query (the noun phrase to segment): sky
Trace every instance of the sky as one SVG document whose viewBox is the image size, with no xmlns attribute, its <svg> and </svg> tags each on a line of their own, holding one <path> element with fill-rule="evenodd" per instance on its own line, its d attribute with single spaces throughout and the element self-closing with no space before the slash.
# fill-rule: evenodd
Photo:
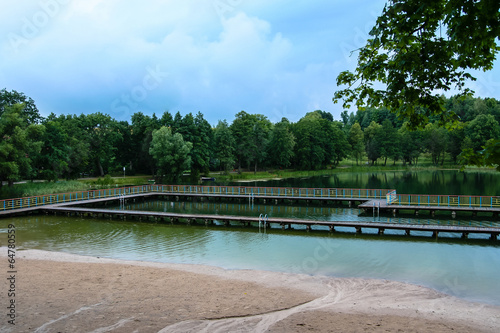
<svg viewBox="0 0 500 333">
<path fill-rule="evenodd" d="M 3 2 L 0 14 L 0 89 L 15 90 L 33 98 L 42 116 L 102 112 L 118 120 L 130 121 L 131 115 L 137 112 L 160 116 L 166 111 L 175 114 L 178 110 L 183 115 L 200 111 L 213 126 L 225 118 L 230 123 L 239 111 L 263 114 L 275 123 L 285 117 L 294 123 L 307 113 L 318 109 L 332 113 L 335 119 L 340 120 L 341 104 L 333 104 L 332 97 L 337 88 L 336 77 L 342 70 L 354 70 L 357 58 L 350 52 L 363 46 L 374 23 L 384 6 L 385 0 L 317 0 L 313 1 L 255 0 L 151 0 L 147 1 L 117 0 L 41 0 Z M 474 73 L 479 80 L 470 84 L 477 96 L 500 98 L 500 65 L 498 60 L 493 71 Z"/>
</svg>

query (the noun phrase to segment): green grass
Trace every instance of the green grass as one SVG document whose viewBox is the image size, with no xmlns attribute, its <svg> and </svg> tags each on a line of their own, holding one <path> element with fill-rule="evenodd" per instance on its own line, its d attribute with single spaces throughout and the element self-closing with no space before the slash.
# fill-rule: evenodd
<svg viewBox="0 0 500 333">
<path fill-rule="evenodd" d="M 77 180 L 50 182 L 28 182 L 14 185 L 11 187 L 4 185 L 0 190 L 0 199 L 27 197 L 49 194 L 74 192 L 79 191 L 106 188 L 143 185 L 148 183 L 150 176 L 131 176 L 129 177 L 115 177 L 117 178 L 109 177 L 108 179 L 94 178 L 88 178 Z"/>
<path fill-rule="evenodd" d="M 16 184 L 10 187 L 5 185 L 1 187 L 0 194 L 0 198 L 2 199 L 24 197 L 34 196 L 47 194 L 64 193 L 77 191 L 88 190 L 90 185 L 75 180 L 70 181 L 50 182 L 29 182 L 20 184 Z"/>
</svg>

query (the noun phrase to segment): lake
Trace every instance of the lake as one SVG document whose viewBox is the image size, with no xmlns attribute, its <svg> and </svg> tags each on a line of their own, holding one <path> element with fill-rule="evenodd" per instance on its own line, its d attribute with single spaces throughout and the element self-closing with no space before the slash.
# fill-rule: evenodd
<svg viewBox="0 0 500 333">
<path fill-rule="evenodd" d="M 14 223 L 17 229 L 17 244 L 20 249 L 38 249 L 120 259 L 210 265 L 233 269 L 256 269 L 309 274 L 319 274 L 338 277 L 357 277 L 387 279 L 423 285 L 464 299 L 500 305 L 500 241 L 452 238 L 442 235 L 436 240 L 428 235 L 415 233 L 414 237 L 406 237 L 395 232 L 381 236 L 373 234 L 357 234 L 340 229 L 336 234 L 322 230 L 305 231 L 301 228 L 283 231 L 279 228 L 263 230 L 258 227 L 187 225 L 158 224 L 146 222 L 40 215 L 0 220 L 0 233 L 6 233 L 8 223 Z M 394 188 L 402 193 L 447 194 L 446 185 L 454 194 L 475 195 L 498 195 L 499 175 L 492 173 L 463 175 L 451 171 L 406 173 L 401 172 L 387 173 L 341 173 L 334 176 L 264 182 L 255 182 L 259 186 L 336 187 L 359 188 Z M 192 212 L 256 216 L 261 213 L 273 216 L 297 217 L 322 220 L 373 220 L 373 216 L 361 215 L 357 208 L 290 205 L 253 205 L 248 203 L 178 202 L 153 200 L 131 204 L 126 209 L 134 209 L 177 212 Z M 474 219 L 441 217 L 431 221 L 438 223 L 485 223 L 480 217 Z M 398 216 L 399 223 L 430 223 L 427 217 Z M 6 235 L 0 235 L 0 246 L 6 246 Z M 381 216 L 374 219 L 395 219 L 390 216 Z M 487 219 L 487 223 L 498 223 Z"/>
</svg>

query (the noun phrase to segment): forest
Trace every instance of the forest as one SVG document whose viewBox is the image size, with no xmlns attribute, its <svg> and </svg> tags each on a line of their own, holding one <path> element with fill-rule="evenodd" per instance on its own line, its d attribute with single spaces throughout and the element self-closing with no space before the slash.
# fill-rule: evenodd
<svg viewBox="0 0 500 333">
<path fill-rule="evenodd" d="M 417 165 L 422 154 L 427 154 L 436 166 L 442 165 L 446 159 L 454 163 L 465 163 L 462 157 L 482 150 L 488 141 L 500 138 L 500 102 L 492 98 L 454 97 L 445 99 L 446 112 L 454 115 L 456 121 L 447 126 L 438 126 L 438 119 L 432 119 L 422 128 L 412 129 L 385 108 L 373 108 L 359 109 L 355 112 L 342 112 L 340 120 L 335 120 L 330 113 L 319 110 L 308 112 L 295 123 L 285 118 L 274 124 L 264 114 L 255 114 L 239 111 L 231 123 L 221 119 L 214 126 L 207 121 L 201 112 L 187 114 L 164 112 L 160 115 L 147 115 L 137 111 L 129 121 L 117 121 L 110 116 L 99 112 L 89 114 L 41 116 L 34 100 L 19 92 L 2 89 L 0 95 L 0 181 L 9 181 L 43 179 L 52 181 L 90 176 L 119 175 L 149 174 L 164 182 L 175 182 L 187 171 L 194 180 L 213 171 L 227 173 L 231 171 L 278 169 L 314 170 L 337 167 L 347 157 L 355 163 L 385 164 L 400 162 L 404 165 Z"/>
</svg>

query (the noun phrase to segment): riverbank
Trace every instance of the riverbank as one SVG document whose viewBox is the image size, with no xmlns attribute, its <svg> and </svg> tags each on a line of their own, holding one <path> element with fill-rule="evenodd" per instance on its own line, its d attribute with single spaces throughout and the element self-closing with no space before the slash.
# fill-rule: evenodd
<svg viewBox="0 0 500 333">
<path fill-rule="evenodd" d="M 7 324 L 5 317 L 0 325 L 0 331 L 13 332 L 159 332 L 197 332 L 206 328 L 208 332 L 224 332 L 238 330 L 242 332 L 298 332 L 311 330 L 321 332 L 380 332 L 393 331 L 416 332 L 495 332 L 500 324 L 500 307 L 468 302 L 414 285 L 382 280 L 348 279 L 247 270 L 225 270 L 217 267 L 114 260 L 35 250 L 17 251 L 16 300 L 16 329 Z M 2 261 L 6 261 L 6 247 L 0 248 Z M 0 285 L 3 292 L 7 289 L 6 279 Z M 2 298 L 1 308 L 7 309 L 6 299 Z"/>
</svg>

